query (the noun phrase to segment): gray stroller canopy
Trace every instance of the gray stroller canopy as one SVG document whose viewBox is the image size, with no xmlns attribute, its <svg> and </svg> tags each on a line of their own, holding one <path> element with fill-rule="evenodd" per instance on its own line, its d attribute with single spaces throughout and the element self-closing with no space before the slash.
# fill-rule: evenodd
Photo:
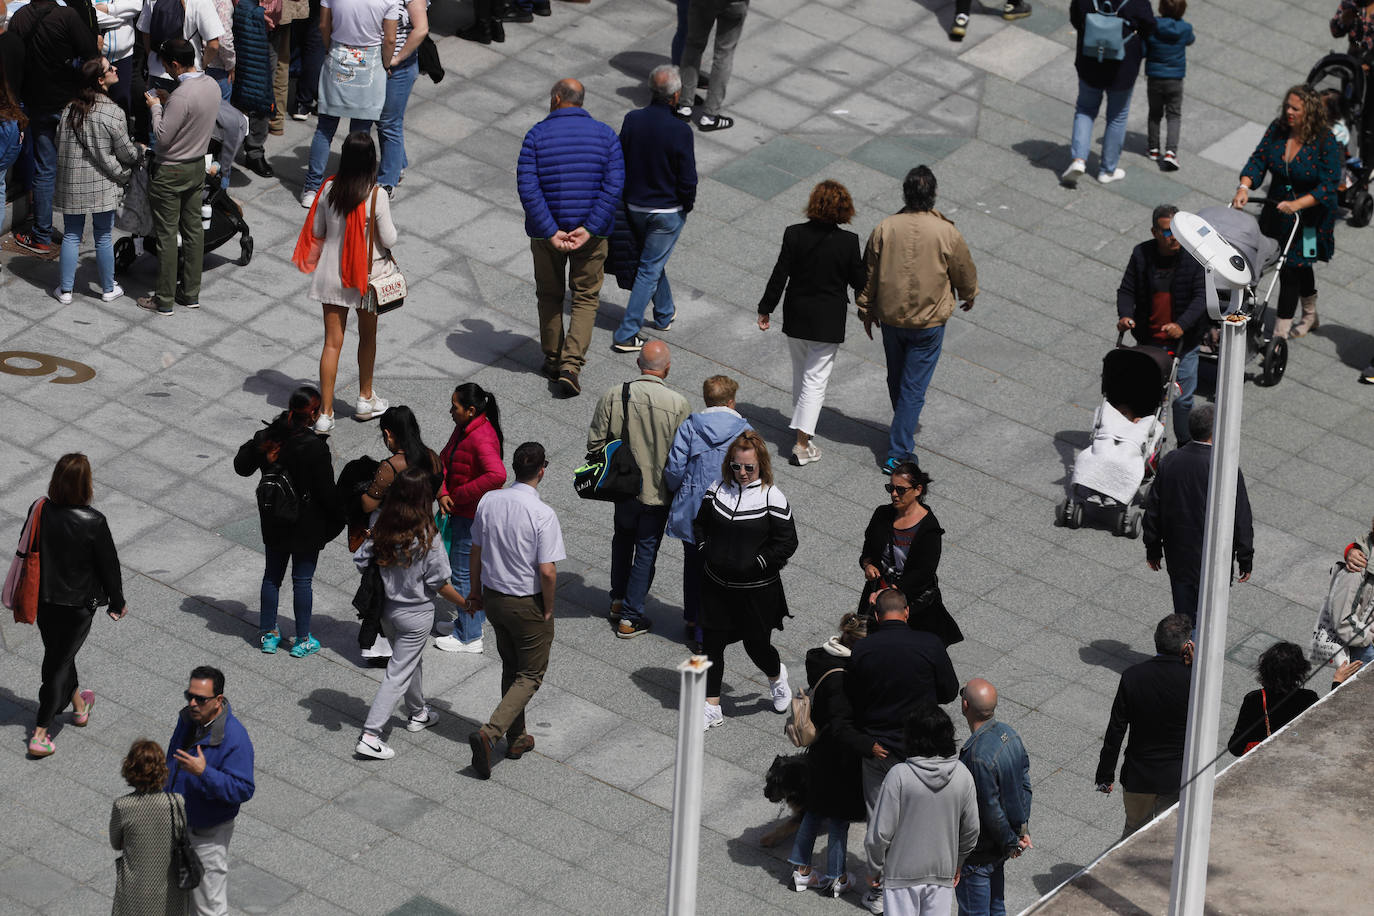
<svg viewBox="0 0 1374 916">
<path fill-rule="evenodd" d="M 1219 206 L 1211 206 L 1198 211 L 1197 215 L 1206 221 L 1244 257 L 1251 272 L 1251 284 L 1257 282 L 1264 270 L 1276 263 L 1279 256 L 1279 243 L 1261 233 L 1257 218 L 1242 210 Z"/>
</svg>

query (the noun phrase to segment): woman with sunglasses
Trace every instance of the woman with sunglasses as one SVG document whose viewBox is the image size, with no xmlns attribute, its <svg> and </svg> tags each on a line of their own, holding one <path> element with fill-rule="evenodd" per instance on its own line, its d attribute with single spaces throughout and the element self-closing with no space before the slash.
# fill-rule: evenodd
<svg viewBox="0 0 1374 916">
<path fill-rule="evenodd" d="M 774 711 L 785 712 L 792 697 L 786 669 L 771 642 L 771 630 L 783 628 L 783 618 L 790 616 L 779 573 L 799 545 L 793 517 L 785 495 L 774 485 L 768 448 L 758 433 L 748 429 L 731 443 L 723 463 L 721 479 L 710 485 L 693 524 L 694 542 L 702 557 L 701 608 L 704 652 L 713 664 L 708 668 L 704 725 L 707 729 L 725 724 L 720 705 L 725 646 L 742 641 L 747 655 L 768 678 Z"/>
<path fill-rule="evenodd" d="M 909 625 L 914 629 L 934 633 L 948 646 L 963 640 L 962 632 L 943 604 L 938 584 L 937 569 L 941 555 L 943 530 L 924 500 L 931 477 L 912 461 L 898 463 L 884 487 L 890 497 L 890 503 L 876 508 L 865 531 L 863 546 L 859 561 L 866 580 L 860 601 L 859 612 L 871 615 L 874 598 L 883 588 L 896 587 L 906 596 L 910 609 Z"/>
</svg>

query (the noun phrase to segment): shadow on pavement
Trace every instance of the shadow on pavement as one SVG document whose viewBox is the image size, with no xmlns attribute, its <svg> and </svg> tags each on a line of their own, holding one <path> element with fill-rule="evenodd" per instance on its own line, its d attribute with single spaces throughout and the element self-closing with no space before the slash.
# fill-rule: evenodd
<svg viewBox="0 0 1374 916">
<path fill-rule="evenodd" d="M 1338 357 L 1344 365 L 1359 370 L 1364 369 L 1374 357 L 1374 337 L 1356 329 L 1334 324 L 1322 324 L 1311 334 L 1331 340 L 1335 344 Z"/>
<path fill-rule="evenodd" d="M 255 648 L 259 648 L 258 636 L 256 627 L 237 615 L 248 610 L 242 602 L 221 600 L 210 596 L 192 595 L 182 600 L 180 607 L 181 612 L 193 614 L 203 619 L 211 632 L 240 638 L 247 644 Z"/>
<path fill-rule="evenodd" d="M 242 390 L 247 393 L 263 396 L 269 406 L 281 409 L 286 409 L 291 392 L 307 381 L 293 378 L 275 369 L 263 369 L 244 379 Z"/>
<path fill-rule="evenodd" d="M 1079 871 L 1080 867 L 1069 863 L 1060 863 L 1051 867 L 1048 872 L 1037 874 L 1032 877 L 1032 882 L 1038 892 L 1045 894 L 1066 881 Z"/>
<path fill-rule="evenodd" d="M 1151 655 L 1134 650 L 1124 643 L 1117 640 L 1107 639 L 1100 639 L 1078 649 L 1080 660 L 1087 664 L 1107 668 L 1120 674 L 1134 664 L 1151 659 Z"/>
<path fill-rule="evenodd" d="M 817 427 L 816 442 L 823 450 L 827 440 L 834 443 L 852 445 L 871 449 L 876 461 L 881 462 L 887 458 L 888 430 L 872 426 L 866 422 L 852 419 L 837 410 L 824 407 Z M 795 442 L 795 434 L 789 426 L 792 417 L 775 408 L 750 402 L 737 403 L 738 412 L 768 436 L 776 451 L 775 463 L 787 461 Z"/>
</svg>

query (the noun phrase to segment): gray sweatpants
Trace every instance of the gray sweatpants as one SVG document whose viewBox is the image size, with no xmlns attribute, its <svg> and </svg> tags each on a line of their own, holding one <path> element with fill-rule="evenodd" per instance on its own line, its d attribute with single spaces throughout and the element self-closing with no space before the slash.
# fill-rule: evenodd
<svg viewBox="0 0 1374 916">
<path fill-rule="evenodd" d="M 380 736 L 398 701 L 404 697 L 406 715 L 411 716 L 421 713 L 425 703 L 422 688 L 422 662 L 434 622 L 435 610 L 433 603 L 419 608 L 409 607 L 401 610 L 385 609 L 382 622 L 383 633 L 391 642 L 392 654 L 385 671 L 384 677 L 369 711 L 363 730 L 367 733 Z"/>
<path fill-rule="evenodd" d="M 682 98 L 680 104 L 691 106 L 695 95 L 705 48 L 713 27 L 715 31 L 714 54 L 710 76 L 710 84 L 701 113 L 712 118 L 718 115 L 725 99 L 726 89 L 733 67 L 734 52 L 740 38 L 749 7 L 748 0 L 691 0 L 688 15 L 688 29 L 681 64 Z"/>
</svg>

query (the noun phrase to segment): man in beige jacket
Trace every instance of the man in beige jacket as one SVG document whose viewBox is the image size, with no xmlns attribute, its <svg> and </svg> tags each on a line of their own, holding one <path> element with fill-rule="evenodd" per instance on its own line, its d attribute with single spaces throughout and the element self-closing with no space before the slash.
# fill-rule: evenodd
<svg viewBox="0 0 1374 916">
<path fill-rule="evenodd" d="M 622 500 L 615 505 L 610 579 L 611 618 L 618 619 L 617 637 L 629 639 L 649 630 L 650 624 L 644 614 L 644 603 L 654 575 L 657 555 L 673 499 L 664 481 L 664 470 L 678 427 L 692 414 L 688 399 L 664 384 L 670 368 L 670 350 L 662 341 L 652 340 L 644 344 L 637 361 L 641 374 L 630 382 L 611 386 L 600 398 L 589 429 L 587 447 L 590 453 L 620 435 L 623 424 L 631 451 L 643 478 L 639 497 Z M 624 391 L 628 386 L 628 405 L 622 404 Z"/>
<path fill-rule="evenodd" d="M 856 300 L 870 340 L 874 323 L 880 325 L 887 366 L 887 383 L 894 414 L 890 430 L 888 456 L 881 468 L 886 475 L 901 461 L 914 460 L 914 439 L 927 390 L 940 355 L 945 325 L 959 300 L 964 311 L 971 309 L 978 291 L 976 270 L 966 242 L 950 220 L 934 209 L 937 181 L 929 168 L 921 164 L 909 172 L 903 182 L 904 210 L 883 220 L 873 231 L 866 246 L 867 284 Z"/>
</svg>

